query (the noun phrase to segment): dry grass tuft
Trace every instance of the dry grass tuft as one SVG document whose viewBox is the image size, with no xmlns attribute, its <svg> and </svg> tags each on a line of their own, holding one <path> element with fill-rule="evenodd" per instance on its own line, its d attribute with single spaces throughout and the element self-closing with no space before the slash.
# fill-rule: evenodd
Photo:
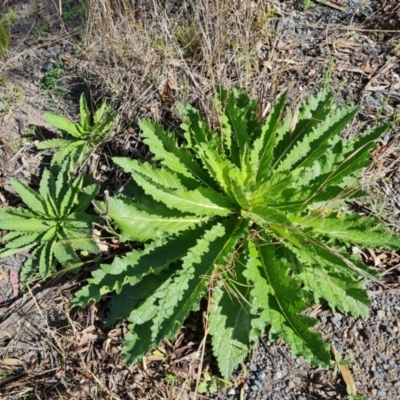
<svg viewBox="0 0 400 400">
<path fill-rule="evenodd" d="M 210 121 L 213 115 L 210 100 L 216 83 L 229 87 L 238 84 L 246 89 L 265 104 L 279 93 L 285 80 L 285 62 L 273 63 L 278 57 L 277 45 L 279 38 L 276 28 L 280 9 L 267 1 L 253 2 L 236 0 L 229 2 L 221 2 L 217 0 L 204 0 L 183 2 L 134 0 L 130 1 L 91 0 L 87 36 L 87 59 L 89 63 L 89 70 L 103 93 L 107 93 L 118 106 L 121 117 L 121 128 L 125 128 L 139 117 L 150 117 L 164 123 L 170 122 L 172 104 L 176 101 L 184 101 L 196 105 Z"/>
</svg>

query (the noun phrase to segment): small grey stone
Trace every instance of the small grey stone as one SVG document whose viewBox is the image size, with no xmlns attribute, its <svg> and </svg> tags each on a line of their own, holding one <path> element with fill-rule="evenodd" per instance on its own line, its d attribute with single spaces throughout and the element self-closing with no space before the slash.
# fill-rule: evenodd
<svg viewBox="0 0 400 400">
<path fill-rule="evenodd" d="M 260 380 L 264 380 L 266 377 L 266 376 L 265 372 L 260 372 L 258 375 L 258 379 Z"/>
<path fill-rule="evenodd" d="M 256 381 L 255 379 L 254 384 L 255 385 L 260 389 L 262 388 L 262 386 L 261 381 L 260 383 L 257 379 Z"/>
<path fill-rule="evenodd" d="M 342 353 L 343 349 L 343 345 L 342 342 L 338 341 L 334 341 L 333 344 L 336 349 L 339 353 Z"/>
<path fill-rule="evenodd" d="M 282 372 L 278 371 L 274 374 L 273 379 L 281 379 L 282 377 Z"/>
<path fill-rule="evenodd" d="M 297 396 L 296 400 L 308 400 L 306 398 L 300 395 L 298 396 Z"/>
<path fill-rule="evenodd" d="M 295 384 L 296 385 L 300 385 L 302 383 L 302 379 L 298 376 L 294 376 L 293 379 L 292 379 Z"/>
<path fill-rule="evenodd" d="M 376 318 L 380 320 L 385 318 L 385 312 L 382 310 L 378 310 L 376 316 L 378 317 Z"/>
<path fill-rule="evenodd" d="M 390 335 L 394 335 L 394 332 L 392 328 L 388 326 L 385 326 L 385 331 Z"/>
<path fill-rule="evenodd" d="M 379 371 L 375 370 L 373 372 L 373 376 L 376 378 L 383 379 L 383 376 Z"/>
<path fill-rule="evenodd" d="M 296 384 L 291 380 L 290 379 L 287 383 L 287 385 L 288 387 L 293 389 L 294 388 L 296 387 Z"/>
<path fill-rule="evenodd" d="M 379 389 L 377 393 L 377 396 L 380 397 L 384 397 L 386 396 L 386 392 L 384 390 L 380 389 Z"/>
<path fill-rule="evenodd" d="M 253 385 L 249 388 L 253 391 L 258 391 L 258 389 L 259 389 L 257 385 Z"/>
<path fill-rule="evenodd" d="M 321 323 L 325 324 L 327 321 L 327 317 L 323 316 L 322 316 L 319 318 Z"/>
<path fill-rule="evenodd" d="M 290 25 L 290 27 L 293 23 L 293 18 L 290 16 L 283 16 L 281 20 L 282 25 L 285 26 L 286 24 L 286 26 Z"/>
<path fill-rule="evenodd" d="M 378 325 L 374 324 L 370 326 L 370 328 L 374 333 L 378 333 L 379 330 Z"/>
<path fill-rule="evenodd" d="M 236 390 L 234 388 L 230 388 L 227 394 L 230 395 L 235 395 L 236 394 Z"/>
<path fill-rule="evenodd" d="M 253 372 L 257 371 L 257 366 L 254 364 L 250 364 L 249 369 L 249 370 Z"/>
<path fill-rule="evenodd" d="M 385 362 L 388 362 L 390 359 L 390 357 L 389 357 L 384 354 L 380 352 L 377 353 L 380 358 Z"/>
<path fill-rule="evenodd" d="M 54 69 L 55 65 L 53 62 L 47 62 L 42 66 L 41 71 L 43 72 L 47 72 Z"/>
<path fill-rule="evenodd" d="M 61 47 L 66 47 L 70 45 L 72 43 L 68 41 L 69 40 L 61 39 L 60 43 Z"/>
<path fill-rule="evenodd" d="M 137 375 L 136 373 L 133 377 L 135 381 L 139 381 L 139 382 L 143 379 L 143 375 L 139 373 Z"/>
<path fill-rule="evenodd" d="M 333 313 L 334 317 L 333 319 L 336 321 L 338 321 L 342 320 L 343 317 L 342 314 L 335 312 Z"/>
</svg>

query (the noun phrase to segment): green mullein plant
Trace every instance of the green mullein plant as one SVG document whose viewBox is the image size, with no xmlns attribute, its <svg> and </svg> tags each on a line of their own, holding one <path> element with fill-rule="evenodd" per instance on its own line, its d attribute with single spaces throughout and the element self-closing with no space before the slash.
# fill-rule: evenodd
<svg viewBox="0 0 400 400">
<path fill-rule="evenodd" d="M 19 207 L 6 209 L 0 209 L 0 229 L 10 231 L 0 241 L 5 246 L 0 249 L 0 257 L 6 257 L 20 252 L 29 250 L 32 256 L 25 261 L 21 274 L 20 282 L 23 283 L 38 272 L 42 278 L 46 278 L 50 273 L 54 272 L 58 261 L 65 267 L 80 265 L 82 261 L 76 251 L 95 253 L 101 252 L 91 234 L 93 223 L 100 222 L 99 216 L 85 212 L 98 192 L 99 187 L 90 176 L 73 178 L 69 171 L 69 160 L 65 160 L 57 174 L 46 169 L 43 173 L 38 193 L 33 190 L 15 178 L 11 178 L 11 184 L 28 208 Z"/>
<path fill-rule="evenodd" d="M 50 149 L 48 148 L 58 149 L 52 159 L 52 165 L 56 164 L 60 165 L 66 157 L 71 157 L 77 166 L 84 162 L 93 150 L 107 139 L 107 136 L 114 126 L 118 115 L 111 113 L 110 109 L 106 102 L 103 102 L 99 109 L 94 114 L 92 123 L 90 112 L 84 94 L 80 96 L 80 122 L 75 124 L 64 117 L 48 111 L 45 115 L 46 121 L 53 127 L 68 135 L 66 138 L 57 138 L 39 142 L 37 146 L 38 149 Z"/>
<path fill-rule="evenodd" d="M 281 95 L 264 121 L 257 118 L 257 103 L 238 87 L 229 92 L 220 87 L 214 99 L 220 126 L 216 132 L 204 123 L 197 110 L 188 105 L 177 105 L 183 119 L 184 142 L 151 121 L 141 120 L 142 138 L 154 155 L 154 163 L 116 157 L 114 161 L 132 176 L 137 186 L 135 195 L 119 194 L 98 205 L 120 231 L 120 239 L 143 242 L 144 246 L 115 259 L 112 264 L 103 264 L 76 295 L 73 304 L 84 305 L 112 292 L 110 310 L 106 323 L 110 325 L 125 318 L 131 321 L 123 350 L 127 363 L 135 363 L 164 338 L 173 338 L 191 311 L 199 310 L 201 298 L 208 298 L 207 321 L 213 349 L 223 378 L 230 379 L 233 368 L 247 356 L 252 345 L 268 327 L 270 340 L 281 338 L 291 345 L 293 357 L 302 356 L 317 366 L 330 367 L 329 344 L 323 341 L 320 333 L 312 331 L 317 320 L 302 313 L 311 303 L 326 300 L 333 309 L 356 316 L 367 317 L 369 300 L 360 277 L 376 279 L 377 273 L 347 251 L 350 244 L 379 248 L 398 249 L 400 238 L 374 219 L 347 212 L 343 202 L 362 195 L 357 178 L 367 164 L 376 140 L 388 129 L 388 125 L 379 126 L 350 140 L 345 140 L 338 135 L 357 113 L 357 107 L 335 107 L 333 94 L 325 90 L 305 102 L 300 109 L 296 125 L 289 111 L 285 113 L 286 94 Z"/>
</svg>

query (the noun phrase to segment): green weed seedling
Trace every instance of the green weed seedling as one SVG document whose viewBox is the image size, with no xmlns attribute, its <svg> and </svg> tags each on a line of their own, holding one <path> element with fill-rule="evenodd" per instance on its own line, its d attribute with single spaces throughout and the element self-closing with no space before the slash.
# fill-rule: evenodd
<svg viewBox="0 0 400 400">
<path fill-rule="evenodd" d="M 294 358 L 301 356 L 318 366 L 328 368 L 331 364 L 329 346 L 314 329 L 317 320 L 303 313 L 310 304 L 325 301 L 336 311 L 366 318 L 370 301 L 365 290 L 365 280 L 378 277 L 377 272 L 348 251 L 351 244 L 363 247 L 399 249 L 400 237 L 374 218 L 361 216 L 346 210 L 345 201 L 363 196 L 358 177 L 369 162 L 370 152 L 389 125 L 378 126 L 347 141 L 339 135 L 357 113 L 358 107 L 334 107 L 334 95 L 326 89 L 305 101 L 294 120 L 290 112 L 285 112 L 286 94 L 281 95 L 264 121 L 258 118 L 258 105 L 240 87 L 229 91 L 218 87 L 214 102 L 219 118 L 219 127 L 215 131 L 205 123 L 198 111 L 189 105 L 176 105 L 182 117 L 183 140 L 150 120 L 139 121 L 143 140 L 155 157 L 152 163 L 120 157 L 114 158 L 114 162 L 131 175 L 136 187 L 136 195 L 122 193 L 96 204 L 120 232 L 120 241 L 142 241 L 144 246 L 116 258 L 112 264 L 104 264 L 76 295 L 72 304 L 84 306 L 108 293 L 111 301 L 106 323 L 111 325 L 126 318 L 130 321 L 123 351 L 128 365 L 137 362 L 165 338 L 173 339 L 191 311 L 199 311 L 201 298 L 208 299 L 207 322 L 213 350 L 223 378 L 231 380 L 233 368 L 247 356 L 254 342 L 269 328 L 269 341 L 281 338 L 290 344 Z"/>
<path fill-rule="evenodd" d="M 342 359 L 341 355 L 332 345 L 331 350 L 333 355 L 333 359 L 331 362 L 334 372 L 337 375 L 341 374 L 342 378 L 346 385 L 347 396 L 347 400 L 365 400 L 364 396 L 360 395 L 357 395 L 357 388 L 353 377 L 351 373 L 349 368 L 351 365 L 351 361 L 347 359 Z"/>
<path fill-rule="evenodd" d="M 11 8 L 7 13 L 1 16 L 0 21 L 0 56 L 3 56 L 7 54 L 8 47 L 11 41 L 10 32 L 10 26 L 17 21 L 17 17 L 13 10 Z"/>
<path fill-rule="evenodd" d="M 34 30 L 37 36 L 40 37 L 42 36 L 49 31 L 49 26 L 47 22 L 45 21 L 40 23 L 39 23 L 35 26 Z"/>
<path fill-rule="evenodd" d="M 55 269 L 58 260 L 65 268 L 82 264 L 77 251 L 82 251 L 95 254 L 101 252 L 91 235 L 92 223 L 99 222 L 99 217 L 86 212 L 92 201 L 98 193 L 99 185 L 94 183 L 90 176 L 73 178 L 69 171 L 69 163 L 67 159 L 57 172 L 53 167 L 53 171 L 45 170 L 42 177 L 38 193 L 16 179 L 11 178 L 12 185 L 27 207 L 21 208 L 0 209 L 0 229 L 10 232 L 2 237 L 0 243 L 4 245 L 0 250 L 0 257 L 6 257 L 24 251 L 32 249 L 31 253 L 32 257 L 25 261 L 21 274 L 21 284 L 38 272 L 42 278 L 48 277 Z"/>
<path fill-rule="evenodd" d="M 79 6 L 73 6 L 62 10 L 62 15 L 61 17 L 64 23 L 69 23 L 73 22 L 79 12 L 78 7 Z"/>
<path fill-rule="evenodd" d="M 12 82 L 3 80 L 1 83 L 0 98 L 0 111 L 9 112 L 16 103 L 24 98 L 24 92 L 21 86 Z"/>
<path fill-rule="evenodd" d="M 231 386 L 232 386 L 232 383 L 228 381 L 222 379 L 216 376 L 210 374 L 206 372 L 203 373 L 203 378 L 198 387 L 198 393 L 202 394 L 203 393 L 214 393 L 220 390 L 224 391 Z"/>
<path fill-rule="evenodd" d="M 303 0 L 302 7 L 303 10 L 308 10 L 316 7 L 316 4 L 311 0 Z"/>
<path fill-rule="evenodd" d="M 88 12 L 88 5 L 82 2 L 81 4 L 63 8 L 61 17 L 64 23 L 68 24 L 78 20 L 82 17 L 86 16 Z"/>
<path fill-rule="evenodd" d="M 63 87 L 61 81 L 61 77 L 64 75 L 65 71 L 60 62 L 56 64 L 54 68 L 46 72 L 42 79 L 40 83 L 40 88 L 46 92 L 51 93 L 60 97 L 63 93 Z"/>
<path fill-rule="evenodd" d="M 105 101 L 101 106 L 94 114 L 92 123 L 90 112 L 84 94 L 82 94 L 80 100 L 80 122 L 75 124 L 64 117 L 53 113 L 47 112 L 45 118 L 49 124 L 63 133 L 69 135 L 65 138 L 47 140 L 42 142 L 37 145 L 38 149 L 59 149 L 54 155 L 52 159 L 52 165 L 61 164 L 65 157 L 71 156 L 75 164 L 79 165 L 84 161 L 93 150 L 107 139 L 107 135 L 114 126 L 117 116 L 111 113 Z"/>
</svg>

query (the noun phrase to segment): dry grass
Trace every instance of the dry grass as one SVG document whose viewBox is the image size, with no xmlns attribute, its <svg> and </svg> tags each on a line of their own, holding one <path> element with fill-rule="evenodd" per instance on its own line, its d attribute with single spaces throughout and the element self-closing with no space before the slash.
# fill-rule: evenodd
<svg viewBox="0 0 400 400">
<path fill-rule="evenodd" d="M 245 88 L 265 106 L 283 90 L 296 86 L 292 75 L 291 81 L 287 72 L 290 59 L 279 61 L 279 33 L 277 29 L 278 16 L 281 12 L 278 6 L 266 0 L 257 2 L 235 0 L 228 2 L 205 0 L 181 2 L 133 0 L 129 1 L 90 0 L 90 12 L 87 33 L 87 56 L 92 74 L 101 88 L 101 93 L 107 93 L 118 106 L 123 127 L 140 117 L 147 116 L 165 123 L 170 119 L 171 106 L 174 101 L 190 102 L 198 107 L 209 120 L 213 115 L 210 99 L 216 84 L 221 84 L 228 88 L 236 84 Z"/>
</svg>

